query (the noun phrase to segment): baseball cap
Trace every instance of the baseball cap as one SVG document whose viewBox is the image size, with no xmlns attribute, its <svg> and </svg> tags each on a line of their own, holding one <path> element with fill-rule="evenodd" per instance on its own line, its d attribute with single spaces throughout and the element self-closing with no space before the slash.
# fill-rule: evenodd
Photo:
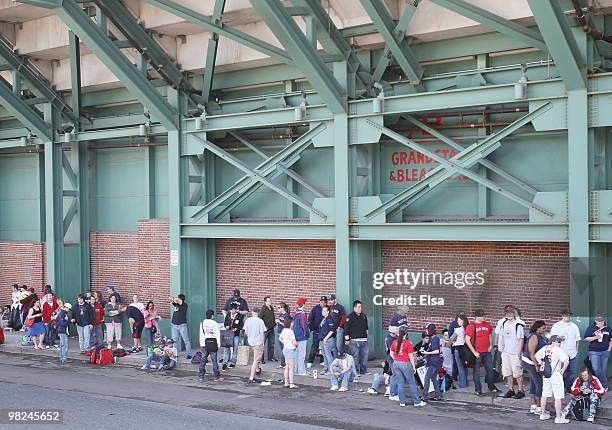
<svg viewBox="0 0 612 430">
<path fill-rule="evenodd" d="M 400 314 L 404 315 L 408 314 L 409 310 L 409 306 L 403 305 L 404 306 L 399 306 L 398 305 L 397 310 Z"/>
<path fill-rule="evenodd" d="M 430 332 L 435 332 L 436 328 L 436 325 L 432 323 L 430 323 L 426 325 L 425 329 Z"/>
<path fill-rule="evenodd" d="M 566 309 L 562 309 L 561 313 L 562 317 L 564 315 L 573 315 L 572 311 L 568 308 L 564 308 Z"/>
<path fill-rule="evenodd" d="M 603 314 L 598 314 L 595 316 L 595 320 L 598 321 L 603 321 L 605 320 L 605 316 L 604 318 Z"/>
<path fill-rule="evenodd" d="M 328 300 L 327 296 L 323 295 L 320 297 L 320 301 L 326 301 Z"/>
<path fill-rule="evenodd" d="M 551 335 L 549 339 L 549 343 L 559 342 L 560 344 L 563 340 L 563 337 L 558 335 Z"/>
<path fill-rule="evenodd" d="M 114 285 L 107 285 L 106 288 L 109 289 L 113 290 L 115 289 Z"/>
<path fill-rule="evenodd" d="M 477 317 L 484 317 L 485 315 L 485 313 L 483 309 L 477 309 L 474 311 L 474 315 Z"/>
<path fill-rule="evenodd" d="M 172 338 L 168 338 L 166 341 L 166 343 L 174 343 L 174 340 Z"/>
<path fill-rule="evenodd" d="M 297 301 L 297 306 L 299 307 L 303 306 L 306 302 L 307 300 L 304 298 L 298 298 Z"/>
<path fill-rule="evenodd" d="M 69 310 L 73 309 L 72 308 L 72 305 L 69 303 L 64 303 L 64 307 L 68 309 Z"/>
<path fill-rule="evenodd" d="M 402 325 L 398 327 L 398 332 L 399 334 L 403 334 L 405 335 L 408 331 L 408 325 Z"/>
<path fill-rule="evenodd" d="M 331 294 L 329 297 L 330 302 L 331 301 L 336 300 L 336 296 L 335 294 Z"/>
</svg>

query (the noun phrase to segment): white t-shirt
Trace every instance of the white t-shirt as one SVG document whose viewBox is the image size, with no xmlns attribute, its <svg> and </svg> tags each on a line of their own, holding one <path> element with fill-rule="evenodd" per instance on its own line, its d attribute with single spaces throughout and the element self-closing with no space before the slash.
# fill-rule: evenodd
<svg viewBox="0 0 612 430">
<path fill-rule="evenodd" d="M 552 326 L 550 334 L 563 336 L 565 339 L 561 344 L 561 348 L 569 357 L 570 360 L 576 357 L 578 353 L 576 346 L 577 341 L 581 340 L 581 337 L 578 326 L 574 323 L 570 321 L 569 322 L 565 322 L 562 320 L 557 322 Z"/>
<path fill-rule="evenodd" d="M 524 337 L 524 333 L 523 326 L 519 324 L 519 320 L 510 321 L 506 320 L 504 324 L 503 320 L 499 330 L 499 344 L 498 346 L 500 351 L 512 354 L 518 354 L 521 352 L 519 343 Z M 496 334 L 498 331 L 496 327 Z"/>
<path fill-rule="evenodd" d="M 133 306 L 139 309 L 141 313 L 143 313 L 144 315 L 145 305 L 141 302 L 133 302 L 128 306 Z"/>
<path fill-rule="evenodd" d="M 556 372 L 562 375 L 561 370 L 563 367 L 565 361 L 569 361 L 569 357 L 561 348 L 554 346 L 549 345 L 542 348 L 536 352 L 535 357 L 538 362 L 542 363 L 545 355 L 550 355 L 551 361 L 551 366 L 553 373 L 553 377 Z M 541 370 L 545 370 L 543 366 L 541 366 Z"/>
<path fill-rule="evenodd" d="M 501 330 L 502 326 L 507 319 L 504 317 L 499 320 L 496 325 L 494 332 L 496 335 L 500 335 L 498 337 L 497 345 L 500 350 L 501 350 L 501 341 L 502 339 L 501 334 Z M 516 321 L 524 326 L 525 326 L 525 323 L 520 318 L 516 318 Z"/>
<path fill-rule="evenodd" d="M 292 342 L 296 340 L 295 335 L 292 329 L 286 328 L 284 328 L 279 336 L 279 341 L 283 343 L 284 350 L 285 349 L 292 350 L 296 349 L 296 345 Z"/>
<path fill-rule="evenodd" d="M 264 335 L 266 331 L 265 325 L 262 319 L 258 317 L 249 317 L 244 324 L 244 329 L 248 339 L 249 346 L 259 346 L 263 345 L 264 341 Z"/>
</svg>

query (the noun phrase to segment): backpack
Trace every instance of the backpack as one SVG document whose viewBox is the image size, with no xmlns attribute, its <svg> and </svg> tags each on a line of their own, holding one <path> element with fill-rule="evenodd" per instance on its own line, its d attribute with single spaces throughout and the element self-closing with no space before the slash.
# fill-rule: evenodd
<svg viewBox="0 0 612 430">
<path fill-rule="evenodd" d="M 195 365 L 199 365 L 201 363 L 202 357 L 202 353 L 201 351 L 197 351 L 194 355 L 191 360 L 191 364 Z"/>
<path fill-rule="evenodd" d="M 32 346 L 33 344 L 33 342 L 30 336 L 28 335 L 24 335 L 21 340 L 21 346 Z"/>
<path fill-rule="evenodd" d="M 580 397 L 576 399 L 575 403 L 570 412 L 574 419 L 578 421 L 585 421 L 589 415 L 590 405 L 590 399 L 584 396 L 580 396 Z"/>
<path fill-rule="evenodd" d="M 4 331 L 0 326 L 0 344 L 2 344 L 5 342 L 5 338 Z"/>
<path fill-rule="evenodd" d="M 99 365 L 106 365 L 113 364 L 114 362 L 113 351 L 110 349 L 105 348 L 105 349 L 100 350 L 98 356 L 96 360 L 96 364 Z"/>
<path fill-rule="evenodd" d="M 298 313 L 295 314 L 294 331 L 296 338 L 300 338 L 309 339 L 310 335 L 310 331 L 307 322 L 307 315 L 302 311 L 297 319 Z M 295 324 L 299 321 L 299 324 Z"/>
<path fill-rule="evenodd" d="M 96 362 L 98 355 L 98 351 L 96 347 L 92 347 L 89 353 L 90 360 L 90 364 L 96 364 Z"/>
</svg>

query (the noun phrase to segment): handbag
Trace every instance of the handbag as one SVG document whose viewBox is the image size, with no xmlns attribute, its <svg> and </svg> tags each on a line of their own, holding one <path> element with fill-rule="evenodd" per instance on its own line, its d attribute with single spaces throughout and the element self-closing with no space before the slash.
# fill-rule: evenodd
<svg viewBox="0 0 612 430">
<path fill-rule="evenodd" d="M 27 317 L 24 326 L 28 328 L 31 328 L 34 324 L 34 318 L 31 318 Z"/>
<path fill-rule="evenodd" d="M 460 356 L 464 362 L 468 365 L 474 365 L 476 361 L 476 357 L 470 348 L 466 345 L 460 345 L 459 348 L 459 352 Z M 476 340 L 476 328 L 474 324 L 474 334 L 472 338 L 474 343 L 473 344 L 475 348 Z"/>
<path fill-rule="evenodd" d="M 221 330 L 220 333 L 220 337 L 221 347 L 233 347 L 234 345 L 234 340 L 235 334 L 233 330 Z"/>
</svg>

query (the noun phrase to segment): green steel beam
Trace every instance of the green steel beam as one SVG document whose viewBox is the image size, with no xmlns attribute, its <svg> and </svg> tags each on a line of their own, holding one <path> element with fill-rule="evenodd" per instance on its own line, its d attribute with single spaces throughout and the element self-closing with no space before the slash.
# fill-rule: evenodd
<svg viewBox="0 0 612 430">
<path fill-rule="evenodd" d="M 192 98 L 197 91 L 186 78 L 163 48 L 154 40 L 136 20 L 122 1 L 116 0 L 95 0 L 95 4 L 103 13 L 123 34 L 132 45 L 172 87 L 184 92 Z M 197 100 L 193 99 L 194 104 L 202 100 Z"/>
<path fill-rule="evenodd" d="M 10 112 L 26 127 L 34 134 L 36 134 L 40 139 L 53 140 L 53 134 L 49 126 L 44 120 L 42 116 L 32 107 L 28 105 L 19 97 L 15 94 L 4 79 L 0 77 L 0 103 Z"/>
<path fill-rule="evenodd" d="M 402 38 L 402 40 L 398 40 L 395 31 L 395 24 L 382 0 L 360 0 L 362 5 L 378 29 L 385 42 L 403 71 L 413 84 L 420 85 L 423 77 L 423 71 L 417 59 L 409 46 L 408 42 Z"/>
<path fill-rule="evenodd" d="M 143 105 L 169 130 L 176 129 L 175 113 L 167 101 L 163 98 L 146 78 L 142 75 L 105 34 L 87 15 L 74 0 L 61 0 L 61 4 L 55 1 L 43 2 L 53 9 L 56 14 L 92 51 Z M 31 4 L 29 0 L 23 2 Z"/>
<path fill-rule="evenodd" d="M 548 51 L 545 41 L 538 32 L 520 25 L 516 23 L 479 7 L 464 0 L 431 0 L 433 3 L 480 23 L 491 29 L 523 42 L 540 50 L 546 52 Z"/>
<path fill-rule="evenodd" d="M 583 59 L 574 36 L 572 32 L 558 0 L 543 1 L 541 0 L 528 0 L 528 3 L 534 15 L 535 19 L 547 45 L 548 51 L 554 60 L 568 90 L 586 89 L 586 59 Z"/>
<path fill-rule="evenodd" d="M 335 240 L 334 225 L 330 224 L 318 224 L 278 223 L 269 224 L 263 223 L 219 223 L 197 224 L 185 223 L 181 225 L 181 236 L 184 238 L 208 238 L 227 239 L 231 238 L 250 239 L 286 239 L 297 240 L 301 239 L 322 240 Z"/>
<path fill-rule="evenodd" d="M 291 54 L 297 66 L 302 69 L 306 77 L 317 91 L 333 113 L 346 113 L 346 93 L 328 69 L 316 51 L 309 43 L 306 37 L 279 0 L 251 0 L 251 3 L 264 21 L 283 45 Z"/>
<path fill-rule="evenodd" d="M 211 18 L 198 13 L 186 7 L 169 0 L 144 0 L 145 2 L 182 18 L 209 31 L 215 32 L 221 35 L 267 55 L 283 63 L 293 63 L 293 60 L 287 52 L 273 45 L 256 38 L 238 30 L 219 24 L 215 24 Z"/>
<path fill-rule="evenodd" d="M 483 166 L 531 194 L 534 195 L 538 192 L 538 190 L 515 177 L 491 161 L 486 159 L 477 160 L 477 163 Z M 464 147 L 433 128 L 423 123 L 410 115 L 403 115 L 402 117 L 412 124 L 420 128 L 458 151 L 463 151 Z"/>
<path fill-rule="evenodd" d="M 81 107 L 81 65 L 80 61 L 81 57 L 80 52 L 80 42 L 77 36 L 71 31 L 69 31 L 70 64 L 71 76 L 71 106 L 77 117 L 80 117 Z M 75 124 L 76 131 L 80 130 L 80 125 L 78 120 Z"/>
<path fill-rule="evenodd" d="M 219 35 L 217 32 L 212 32 L 207 45 L 207 50 L 202 88 L 202 96 L 205 102 L 209 100 L 212 89 L 212 85 L 215 69 Z M 222 17 L 226 4 L 226 0 L 216 0 L 213 11 L 212 20 L 215 25 L 222 25 Z"/>
<path fill-rule="evenodd" d="M 419 0 L 413 0 L 412 2 L 408 2 L 398 24 L 395 26 L 394 33 L 396 40 L 400 43 L 404 40 L 407 27 L 417 8 Z M 385 45 L 384 51 L 378 63 L 372 76 L 372 80 L 375 82 L 379 82 L 382 78 L 387 68 L 391 61 L 392 52 L 388 45 Z"/>
</svg>

